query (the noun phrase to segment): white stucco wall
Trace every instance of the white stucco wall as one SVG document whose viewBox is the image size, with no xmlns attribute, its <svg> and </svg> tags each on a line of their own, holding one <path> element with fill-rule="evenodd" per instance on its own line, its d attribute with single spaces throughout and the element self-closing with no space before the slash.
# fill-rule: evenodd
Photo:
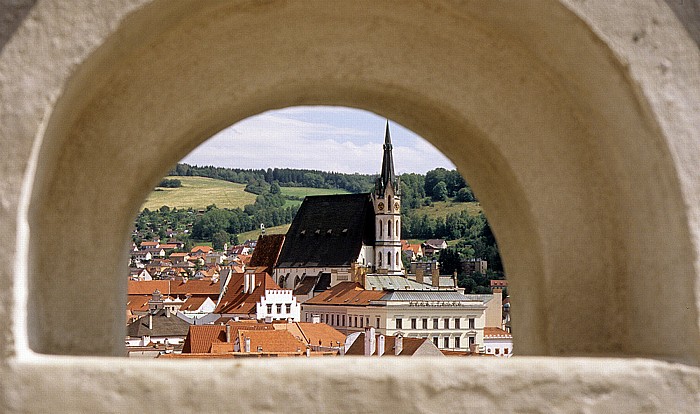
<svg viewBox="0 0 700 414">
<path fill-rule="evenodd" d="M 0 231 L 0 287 L 0 412 L 121 412 L 141 409 L 144 402 L 163 411 L 222 411 L 234 404 L 242 411 L 409 411 L 452 410 L 511 411 L 692 412 L 700 403 L 700 328 L 698 312 L 700 305 L 700 58 L 697 45 L 665 3 L 648 0 L 492 2 L 344 2 L 328 7 L 309 2 L 169 2 L 163 1 L 67 2 L 2 0 L 0 34 Z M 508 269 L 517 355 L 549 355 L 557 358 L 511 358 L 507 360 L 412 360 L 410 366 L 395 359 L 368 361 L 327 358 L 310 365 L 303 359 L 225 362 L 128 361 L 76 355 L 124 355 L 124 306 L 128 237 L 132 221 L 144 197 L 177 160 L 221 128 L 264 110 L 298 104 L 346 105 L 376 111 L 416 131 L 448 155 L 470 182 L 488 214 Z M 697 21 L 688 11 L 690 0 L 674 7 L 687 25 Z M 502 385 L 498 395 L 483 392 L 483 381 Z M 201 384 L 172 387 L 171 383 L 186 384 L 195 370 Z M 239 384 L 239 394 L 230 393 L 230 383 Z M 358 393 L 337 393 L 351 385 Z M 676 338 L 659 347 L 658 338 Z M 79 302 L 83 313 L 70 311 Z M 296 378 L 292 388 L 284 378 Z"/>
</svg>

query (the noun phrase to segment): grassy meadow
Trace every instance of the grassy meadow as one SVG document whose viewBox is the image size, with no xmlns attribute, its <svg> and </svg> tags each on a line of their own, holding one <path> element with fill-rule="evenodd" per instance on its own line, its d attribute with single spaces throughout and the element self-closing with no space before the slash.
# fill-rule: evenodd
<svg viewBox="0 0 700 414">
<path fill-rule="evenodd" d="M 238 234 L 239 241 L 242 243 L 246 240 L 250 239 L 253 240 L 257 240 L 261 233 L 259 229 L 256 229 L 251 231 Z M 270 227 L 266 228 L 266 235 L 275 234 L 286 234 L 290 226 L 290 223 L 285 225 Z"/>
<path fill-rule="evenodd" d="M 245 185 L 203 177 L 186 176 L 165 177 L 182 181 L 182 186 L 177 188 L 157 188 L 149 195 L 142 207 L 152 210 L 157 209 L 164 205 L 171 207 L 201 209 L 213 204 L 220 208 L 243 208 L 245 205 L 255 203 L 256 195 L 244 191 Z"/>
<path fill-rule="evenodd" d="M 440 202 L 435 202 L 430 206 L 422 206 L 414 211 L 419 215 L 425 214 L 429 217 L 435 218 L 440 217 L 445 217 L 449 214 L 454 213 L 458 214 L 465 209 L 468 210 L 470 216 L 477 216 L 482 210 L 479 202 L 470 202 L 466 203 L 447 201 L 442 201 Z"/>
</svg>

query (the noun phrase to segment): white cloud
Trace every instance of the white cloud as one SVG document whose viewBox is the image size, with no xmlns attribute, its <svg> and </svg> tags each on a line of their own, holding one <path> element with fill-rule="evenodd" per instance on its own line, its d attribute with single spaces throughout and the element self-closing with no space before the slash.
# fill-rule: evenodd
<svg viewBox="0 0 700 414">
<path fill-rule="evenodd" d="M 378 173 L 381 166 L 382 148 L 384 134 L 383 119 L 369 112 L 337 107 L 297 107 L 267 112 L 240 122 L 220 132 L 184 158 L 183 162 L 200 165 L 212 165 L 235 168 L 299 168 L 350 173 L 356 172 L 373 174 Z M 450 162 L 427 142 L 404 129 L 392 127 L 395 166 L 398 173 L 409 172 L 424 172 L 437 167 L 454 168 Z M 414 143 L 410 147 L 402 142 Z"/>
</svg>

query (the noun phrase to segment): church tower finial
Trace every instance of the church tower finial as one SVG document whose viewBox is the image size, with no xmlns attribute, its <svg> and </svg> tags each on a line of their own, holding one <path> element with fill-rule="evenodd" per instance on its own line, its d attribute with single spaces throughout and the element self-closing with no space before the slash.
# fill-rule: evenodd
<svg viewBox="0 0 700 414">
<path fill-rule="evenodd" d="M 395 174 L 393 162 L 391 138 L 387 119 L 383 149 L 383 157 L 381 173 L 376 182 L 375 191 L 372 195 L 375 213 L 375 224 L 374 267 L 377 272 L 398 275 L 402 274 L 401 247 L 400 182 Z"/>
<path fill-rule="evenodd" d="M 377 190 L 382 194 L 389 185 L 396 186 L 396 178 L 394 168 L 393 157 L 392 152 L 393 146 L 391 142 L 388 119 L 387 118 L 385 132 L 385 139 L 383 147 L 383 158 L 381 171 L 381 175 L 378 181 Z"/>
</svg>

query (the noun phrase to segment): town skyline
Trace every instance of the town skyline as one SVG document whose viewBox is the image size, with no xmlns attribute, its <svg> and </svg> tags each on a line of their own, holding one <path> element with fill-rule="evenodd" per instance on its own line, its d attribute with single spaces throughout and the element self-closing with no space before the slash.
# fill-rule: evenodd
<svg viewBox="0 0 700 414">
<path fill-rule="evenodd" d="M 376 165 L 381 162 L 381 154 L 386 118 L 368 111 L 344 107 L 316 106 L 302 106 L 269 111 L 247 118 L 217 133 L 186 156 L 180 162 L 195 165 L 212 165 L 218 167 L 249 169 L 288 168 L 317 170 L 345 173 L 376 174 Z M 389 123 L 396 156 L 396 173 L 424 173 L 436 168 L 456 169 L 454 164 L 429 142 L 401 125 L 389 119 Z"/>
</svg>

